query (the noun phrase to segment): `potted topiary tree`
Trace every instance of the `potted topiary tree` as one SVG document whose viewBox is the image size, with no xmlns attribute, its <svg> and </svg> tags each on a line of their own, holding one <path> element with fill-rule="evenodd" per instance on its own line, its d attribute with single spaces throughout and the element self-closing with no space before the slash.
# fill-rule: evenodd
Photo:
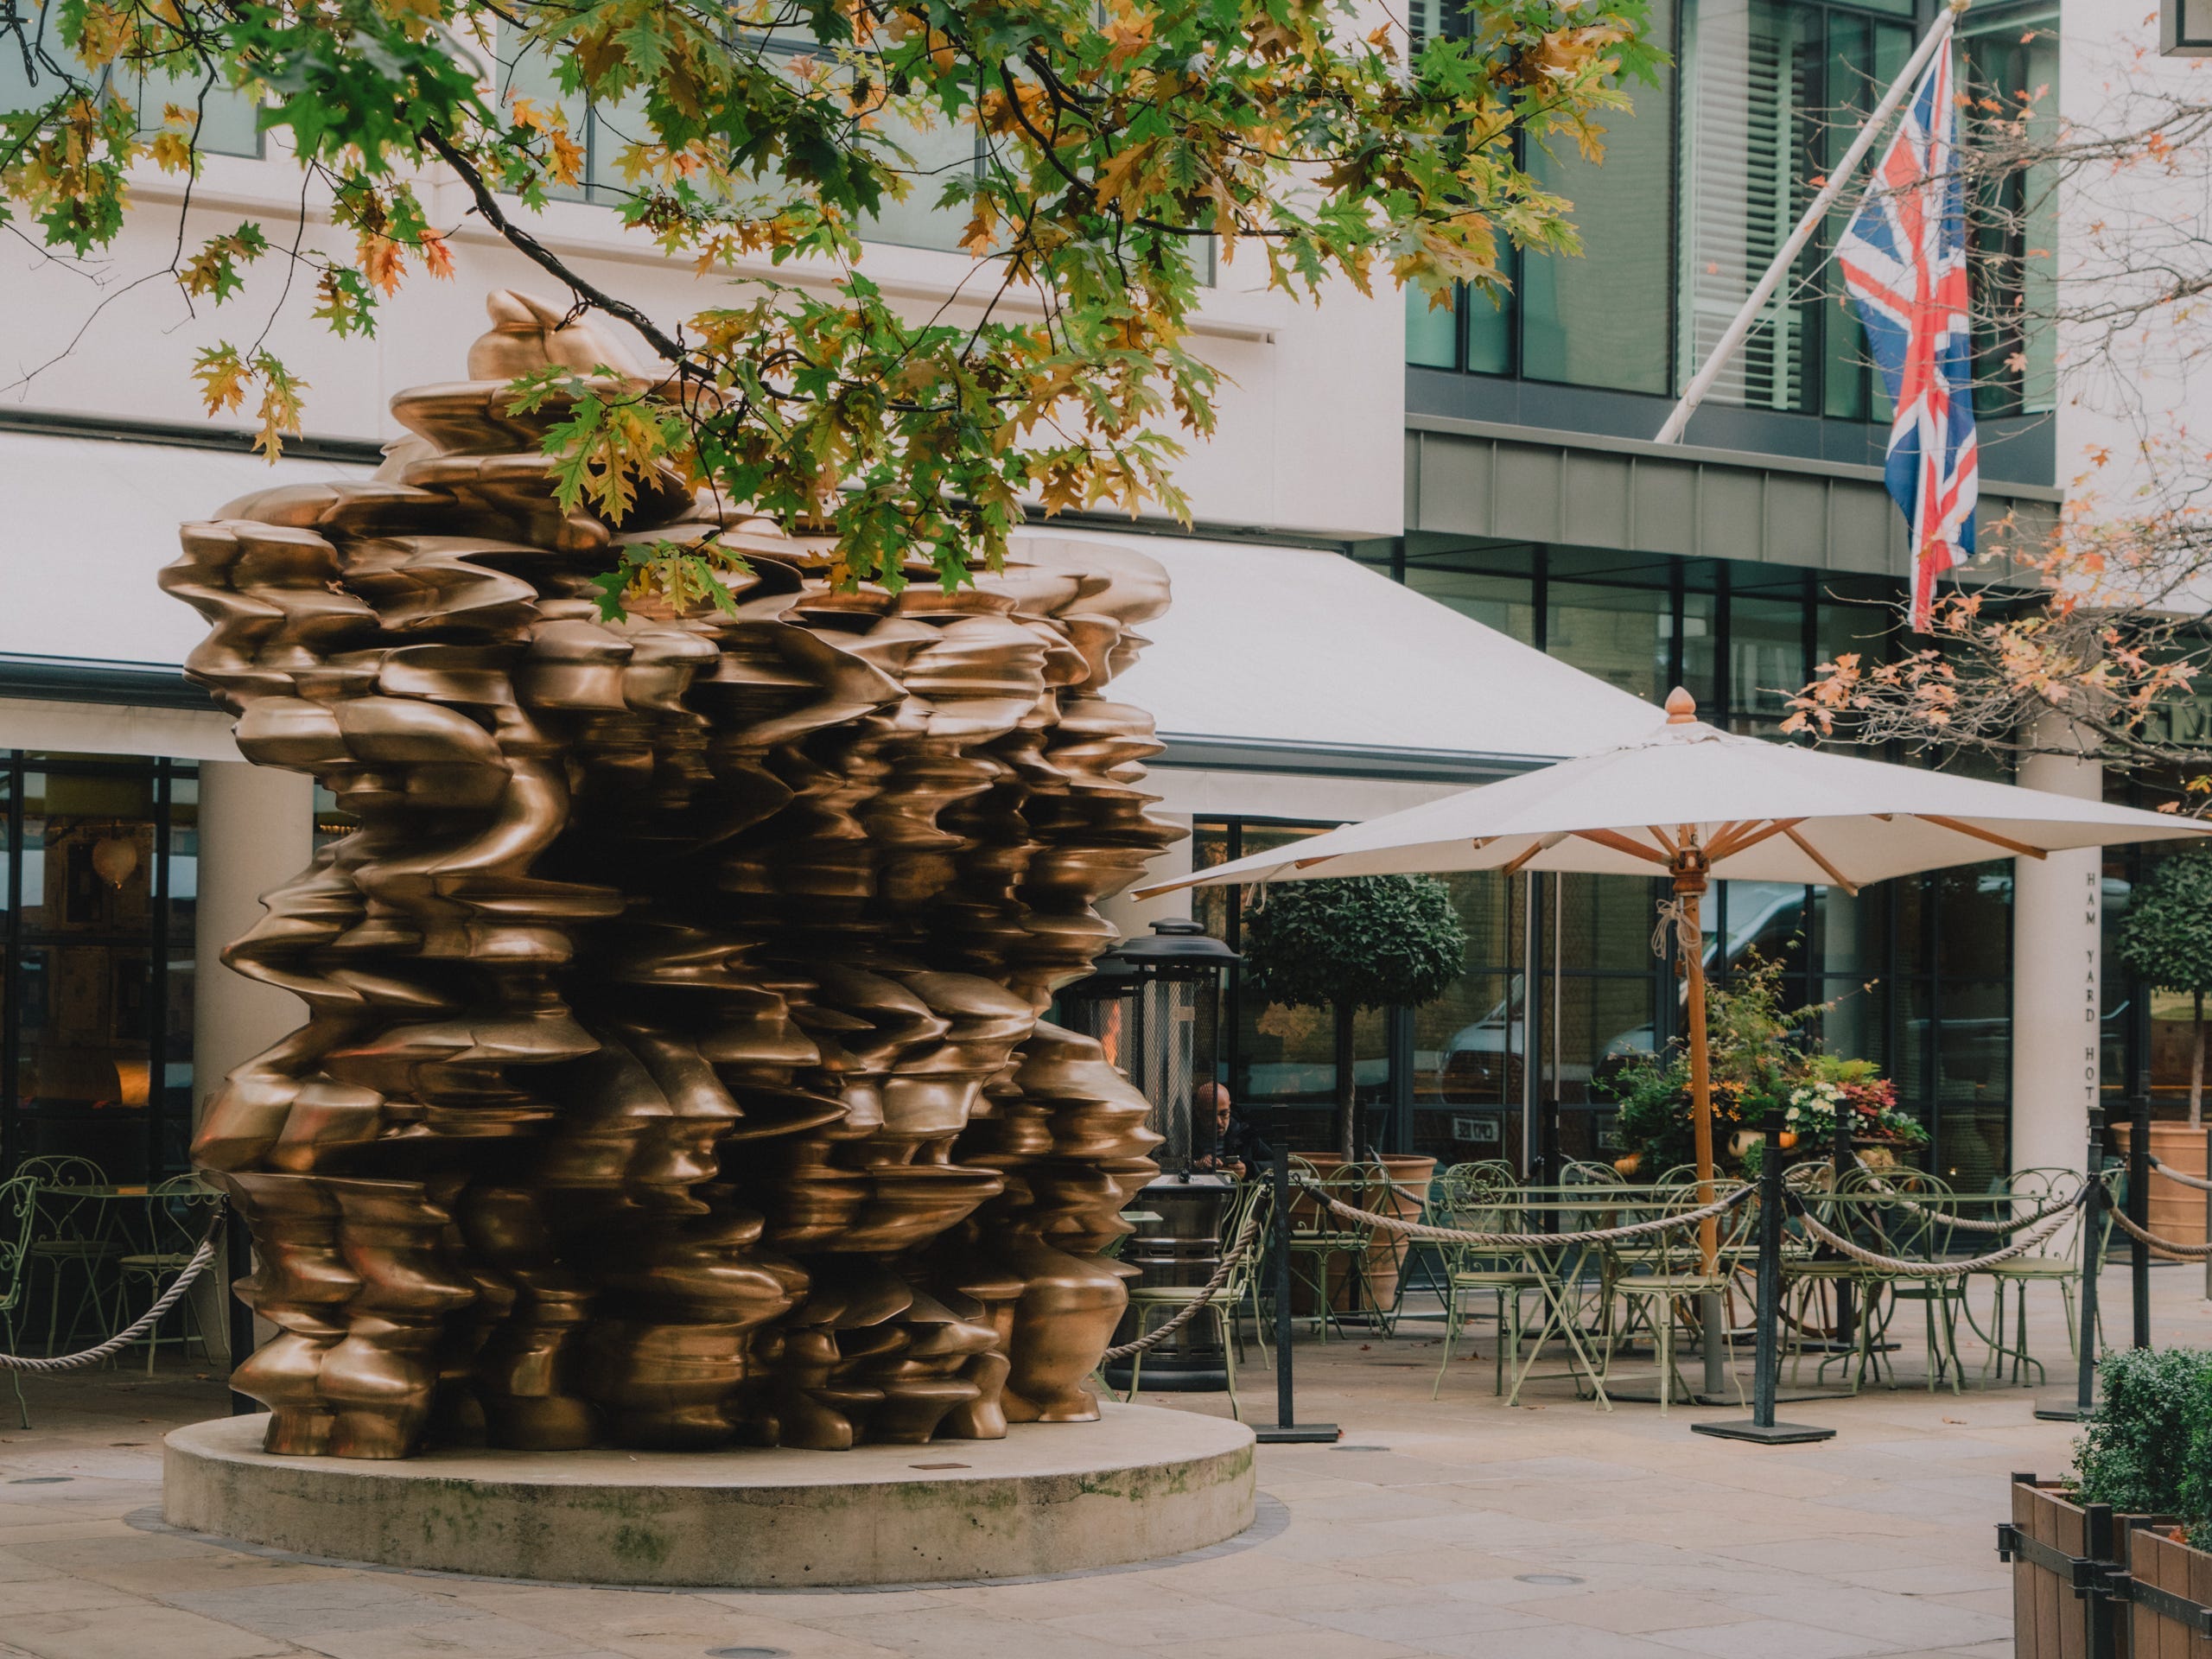
<svg viewBox="0 0 2212 1659">
<path fill-rule="evenodd" d="M 1335 1024 L 1336 1138 L 1342 1159 L 1355 1159 L 1359 1138 L 1353 1042 L 1357 1015 L 1363 1009 L 1423 1003 L 1440 995 L 1463 970 L 1467 940 L 1445 884 L 1433 877 L 1400 875 L 1321 880 L 1271 887 L 1246 916 L 1242 942 L 1246 983 L 1279 1004 L 1331 1009 Z M 1388 1191 L 1370 1201 L 1389 1212 L 1410 1217 L 1418 1214 L 1435 1165 L 1433 1158 L 1388 1157 L 1379 1159 L 1388 1175 Z M 1377 1234 L 1361 1269 L 1368 1289 L 1385 1309 L 1394 1303 L 1398 1270 L 1407 1249 L 1402 1238 Z M 1344 1307 L 1345 1262 L 1331 1261 L 1331 1303 Z"/>
<path fill-rule="evenodd" d="M 2132 892 L 2118 940 L 2118 955 L 2132 973 L 2159 989 L 2190 993 L 2192 999 L 2189 1123 L 2161 1122 L 2152 1125 L 2151 1151 L 2162 1163 L 2183 1173 L 2203 1175 L 2208 1161 L 2202 1107 L 2206 1052 L 2205 997 L 2212 987 L 2212 855 L 2193 850 L 2166 858 Z M 2179 1184 L 2154 1179 L 2150 1185 L 2151 1230 L 2163 1236 L 2192 1243 L 2206 1238 L 2207 1205 Z M 2132 1136 L 2132 1126 L 2122 1126 L 2122 1138 Z"/>
<path fill-rule="evenodd" d="M 1467 940 L 1444 883 L 1432 876 L 1374 876 L 1313 880 L 1274 887 L 1246 914 L 1243 941 L 1245 982 L 1270 1000 L 1291 1007 L 1330 1008 L 1335 1018 L 1338 1150 L 1348 1160 L 1357 1155 L 1357 1099 L 1353 1079 L 1353 1040 L 1357 1015 L 1363 1009 L 1423 1003 L 1440 995 L 1463 969 Z"/>
</svg>

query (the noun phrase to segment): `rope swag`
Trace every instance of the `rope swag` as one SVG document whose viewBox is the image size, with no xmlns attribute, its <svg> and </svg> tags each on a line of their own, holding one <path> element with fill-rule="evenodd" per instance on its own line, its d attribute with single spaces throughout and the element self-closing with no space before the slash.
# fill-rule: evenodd
<svg viewBox="0 0 2212 1659">
<path fill-rule="evenodd" d="M 219 1200 L 204 1237 L 182 1270 L 165 1292 L 137 1321 L 92 1348 L 71 1355 L 41 1358 L 0 1354 L 0 1371 L 12 1370 L 31 1373 L 52 1373 L 86 1368 L 118 1353 L 150 1329 L 170 1310 L 215 1258 L 219 1233 L 226 1204 Z"/>
<path fill-rule="evenodd" d="M 2212 1243 L 2190 1243 L 2167 1240 L 2140 1228 L 2127 1216 L 2124 1208 L 2115 1207 L 2109 1212 L 2114 1223 L 2131 1237 L 2145 1244 L 2177 1256 L 2196 1259 L 2212 1258 Z"/>
<path fill-rule="evenodd" d="M 1434 1226 L 1383 1215 L 1344 1204 L 1310 1181 L 1298 1182 L 1304 1191 L 1340 1217 L 1365 1223 L 1376 1228 L 1419 1240 L 1501 1248 L 1539 1249 L 1592 1243 L 1677 1229 L 1721 1215 L 1756 1190 L 1748 1183 L 1702 1207 L 1611 1228 L 1599 1228 L 1559 1233 L 1489 1233 Z M 1605 1202 L 1605 1188 L 1592 1187 L 1592 1208 Z"/>
<path fill-rule="evenodd" d="M 2068 1218 L 2068 1213 L 2086 1201 L 2087 1186 L 2082 1195 L 2045 1217 L 2040 1225 L 1999 1250 L 1974 1258 L 1942 1262 L 1900 1258 L 1870 1250 L 1823 1224 L 1802 1199 L 1792 1198 L 1808 1236 L 1863 1265 L 1918 1278 L 1957 1278 L 1984 1270 L 2027 1253 L 2058 1230 Z"/>
<path fill-rule="evenodd" d="M 1109 1348 L 1101 1355 L 1099 1365 L 1116 1363 L 1151 1349 L 1185 1325 L 1212 1300 L 1250 1249 L 1256 1237 L 1264 1205 L 1253 1204 L 1230 1250 L 1225 1252 L 1218 1267 L 1192 1301 L 1181 1308 L 1166 1322 L 1127 1344 Z"/>
<path fill-rule="evenodd" d="M 2173 1170 L 2165 1166 L 2155 1154 L 2146 1154 L 2149 1167 L 2166 1179 L 2182 1185 L 2202 1192 L 2212 1192 L 2212 1181 Z"/>
</svg>

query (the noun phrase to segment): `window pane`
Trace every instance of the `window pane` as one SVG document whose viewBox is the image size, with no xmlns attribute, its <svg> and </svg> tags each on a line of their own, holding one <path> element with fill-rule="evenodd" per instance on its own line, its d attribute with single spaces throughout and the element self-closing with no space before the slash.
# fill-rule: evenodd
<svg viewBox="0 0 2212 1659">
<path fill-rule="evenodd" d="M 1521 285 L 1523 372 L 1530 378 L 1653 393 L 1669 391 L 1669 225 L 1674 164 L 1672 68 L 1662 68 L 1657 86 L 1630 88 L 1635 111 L 1603 113 L 1603 161 L 1583 158 L 1570 137 L 1554 137 L 1551 151 L 1532 143 L 1527 166 L 1539 185 L 1567 199 L 1583 251 L 1580 257 L 1539 256 L 1525 258 Z M 1651 7 L 1653 38 L 1664 42 L 1672 32 L 1671 7 L 1660 0 Z"/>
<path fill-rule="evenodd" d="M 1811 172 L 1800 155 L 1816 73 L 1818 12 L 1758 0 L 1684 0 L 1681 56 L 1690 68 L 1683 121 L 1681 259 L 1678 375 L 1685 380 L 1704 362 L 1786 240 L 1800 208 L 1801 181 Z M 1710 401 L 1781 410 L 1800 408 L 1805 379 L 1805 315 L 1789 298 L 1798 283 L 1783 283 L 1713 386 Z"/>
<path fill-rule="evenodd" d="M 1985 414 L 2043 412 L 2053 407 L 2056 340 L 2053 321 L 2057 194 L 2054 172 L 2048 165 L 2019 170 L 1994 183 L 1976 206 L 1968 269 L 1975 288 L 1977 398 Z M 1969 96 L 1998 105 L 2024 126 L 2018 142 L 2045 147 L 2057 141 L 2058 12 L 2055 8 L 2023 16 L 2016 11 L 1960 29 Z"/>
<path fill-rule="evenodd" d="M 1999 861 L 1945 870 L 1936 874 L 1938 942 L 1936 969 L 1946 977 L 2003 976 L 2010 971 L 2012 874 L 2011 861 Z"/>
<path fill-rule="evenodd" d="M 1649 976 L 1571 976 L 1547 985 L 1545 1050 L 1538 1058 L 1549 1077 L 1554 1057 L 1551 1027 L 1556 1016 L 1558 1070 L 1555 1084 L 1561 1104 L 1611 1103 L 1591 1092 L 1591 1078 L 1605 1059 L 1652 1049 L 1655 1026 L 1654 980 Z"/>
<path fill-rule="evenodd" d="M 1407 362 L 1414 365 L 1454 370 L 1458 366 L 1457 343 L 1459 319 L 1468 302 L 1464 290 L 1455 289 L 1452 305 L 1433 305 L 1431 296 L 1419 288 L 1408 286 L 1404 294 L 1407 313 Z"/>
<path fill-rule="evenodd" d="M 1548 653 L 1649 702 L 1658 702 L 1666 693 L 1672 630 L 1670 597 L 1665 588 L 1617 587 L 1554 580 L 1548 587 L 1547 648 Z"/>
<path fill-rule="evenodd" d="M 1826 101 L 1834 112 L 1827 121 L 1823 166 L 1831 168 L 1840 162 L 1864 117 L 1870 114 L 1909 57 L 1914 42 L 1910 29 L 1833 10 L 1827 15 Z M 1886 391 L 1867 357 L 1863 331 L 1854 306 L 1845 301 L 1834 268 L 1824 273 L 1829 296 L 1824 314 L 1824 409 L 1835 418 L 1886 421 L 1891 415 Z M 1857 193 L 1848 191 L 1829 213 L 1825 229 L 1828 247 L 1835 246 L 1857 206 Z"/>
<path fill-rule="evenodd" d="M 1513 368 L 1512 332 L 1518 298 L 1510 293 L 1484 296 L 1468 294 L 1463 301 L 1466 334 L 1466 368 L 1470 372 L 1507 375 Z M 1501 254 L 1500 266 L 1510 273 L 1518 261 L 1510 251 Z"/>
<path fill-rule="evenodd" d="M 1888 1058 L 1888 988 L 1883 981 L 1831 978 L 1821 983 L 1817 995 L 1826 1007 L 1819 1020 L 1819 1036 L 1827 1052 L 1844 1058 L 1867 1060 L 1885 1067 Z"/>
<path fill-rule="evenodd" d="M 1559 900 L 1548 918 L 1554 934 L 1541 941 L 1548 971 L 1555 949 L 1566 971 L 1592 969 L 1649 973 L 1656 962 L 1649 946 L 1656 915 L 1653 882 L 1635 877 L 1571 874 L 1545 878 L 1545 904 Z"/>
<path fill-rule="evenodd" d="M 34 772 L 25 774 L 22 925 L 27 934 L 143 935 L 150 929 L 154 842 L 151 773 L 87 776 Z"/>
<path fill-rule="evenodd" d="M 1806 683 L 1804 603 L 1801 594 L 1732 594 L 1730 615 L 1730 713 L 1758 719 L 1777 719 L 1788 714 L 1788 702 Z"/>
<path fill-rule="evenodd" d="M 884 200 L 875 219 L 861 221 L 861 235 L 868 241 L 949 251 L 957 251 L 971 212 L 967 203 L 949 207 L 940 205 L 948 180 L 974 176 L 977 155 L 976 129 L 965 120 L 956 123 L 936 110 L 923 115 L 886 110 L 881 129 L 910 158 L 898 164 L 910 188 L 904 201 Z"/>
<path fill-rule="evenodd" d="M 1422 546 L 1423 537 L 1408 537 L 1405 564 L 1405 584 L 1421 594 L 1526 645 L 1537 644 L 1532 550 L 1525 546 L 1434 549 Z"/>
</svg>

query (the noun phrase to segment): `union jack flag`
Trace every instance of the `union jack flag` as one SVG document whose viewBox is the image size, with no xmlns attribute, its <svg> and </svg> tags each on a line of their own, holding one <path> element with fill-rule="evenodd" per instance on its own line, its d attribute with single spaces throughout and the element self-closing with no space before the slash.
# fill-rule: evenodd
<svg viewBox="0 0 2212 1659">
<path fill-rule="evenodd" d="M 1979 467 L 1972 391 L 1973 359 L 1963 181 L 1955 164 L 1959 120 L 1948 42 L 1936 56 L 1905 108 L 1903 122 L 1837 248 L 1846 289 L 1857 305 L 1870 350 L 1896 408 L 1885 467 L 1887 486 L 1910 525 L 1912 552 L 1911 622 L 1916 630 L 1928 627 L 1937 576 L 1965 562 L 1974 552 Z"/>
</svg>

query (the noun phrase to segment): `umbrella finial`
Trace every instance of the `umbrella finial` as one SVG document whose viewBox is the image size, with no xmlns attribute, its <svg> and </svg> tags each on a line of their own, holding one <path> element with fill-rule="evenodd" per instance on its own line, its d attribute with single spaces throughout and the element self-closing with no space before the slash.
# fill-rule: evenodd
<svg viewBox="0 0 2212 1659">
<path fill-rule="evenodd" d="M 1684 688 L 1678 686 L 1668 696 L 1665 704 L 1669 724 L 1694 723 L 1697 718 L 1695 698 Z"/>
</svg>

